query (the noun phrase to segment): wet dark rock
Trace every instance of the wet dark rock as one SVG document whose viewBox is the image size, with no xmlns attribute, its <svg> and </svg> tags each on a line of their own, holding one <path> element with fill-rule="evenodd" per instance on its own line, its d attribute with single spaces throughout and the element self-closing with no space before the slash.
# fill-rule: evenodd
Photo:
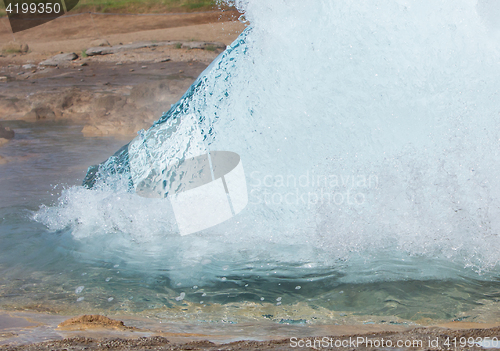
<svg viewBox="0 0 500 351">
<path fill-rule="evenodd" d="M 55 120 L 56 116 L 53 110 L 47 107 L 43 106 L 39 107 L 34 108 L 23 117 L 23 120 L 33 121 L 46 120 Z"/>
<path fill-rule="evenodd" d="M 15 135 L 15 132 L 9 128 L 7 127 L 2 127 L 0 124 L 0 138 L 9 139 L 13 139 Z"/>
</svg>

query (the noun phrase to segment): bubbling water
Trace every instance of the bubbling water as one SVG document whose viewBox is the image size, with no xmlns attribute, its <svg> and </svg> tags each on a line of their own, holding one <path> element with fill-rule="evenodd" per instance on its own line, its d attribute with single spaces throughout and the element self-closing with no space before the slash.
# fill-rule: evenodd
<svg viewBox="0 0 500 351">
<path fill-rule="evenodd" d="M 180 102 L 147 131 L 143 131 L 128 147 L 129 171 L 100 180 L 95 191 L 77 187 L 66 190 L 56 206 L 42 207 L 34 217 L 54 231 L 69 228 L 75 240 L 82 241 L 82 250 L 95 259 L 114 256 L 127 260 L 138 270 L 168 270 L 171 279 L 183 285 L 210 282 L 230 273 L 279 271 L 283 275 L 302 276 L 325 269 L 340 272 L 346 281 L 449 277 L 466 267 L 494 269 L 500 261 L 500 178 L 499 156 L 500 136 L 500 55 L 497 24 L 489 18 L 496 5 L 487 1 L 350 1 L 285 1 L 252 0 L 231 2 L 244 12 L 250 27 L 199 78 Z M 249 202 L 245 210 L 225 223 L 185 237 L 179 236 L 169 200 L 142 198 L 130 190 L 128 173 L 140 178 L 168 166 L 169 157 L 184 159 L 211 150 L 227 150 L 240 154 L 247 179 Z M 387 267 L 378 276 L 359 272 L 385 257 Z M 171 132 L 176 119 L 194 126 L 176 134 Z M 403 269 L 396 263 L 409 259 L 418 266 L 413 270 Z M 438 266 L 451 266 L 445 274 Z"/>
</svg>

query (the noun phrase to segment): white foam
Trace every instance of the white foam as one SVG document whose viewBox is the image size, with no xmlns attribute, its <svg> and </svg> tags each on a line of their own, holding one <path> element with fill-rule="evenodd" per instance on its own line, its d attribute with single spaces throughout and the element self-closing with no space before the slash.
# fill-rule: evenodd
<svg viewBox="0 0 500 351">
<path fill-rule="evenodd" d="M 197 92 L 185 115 L 202 114 L 207 140 L 193 139 L 197 151 L 209 144 L 210 149 L 237 152 L 245 165 L 250 203 L 242 213 L 223 224 L 186 238 L 180 238 L 168 201 L 142 198 L 126 190 L 126 184 L 89 191 L 78 187 L 64 191 L 58 205 L 41 209 L 34 217 L 54 231 L 70 227 L 74 238 L 86 243 L 88 255 L 109 258 L 114 255 L 143 269 L 166 269 L 170 277 L 188 287 L 208 280 L 217 281 L 223 274 L 222 266 L 229 265 L 235 275 L 249 265 L 258 271 L 259 264 L 309 271 L 331 266 L 347 272 L 363 264 L 345 263 L 356 253 L 368 261 L 386 256 L 398 263 L 408 256 L 423 266 L 408 275 L 436 277 L 440 269 L 424 268 L 434 258 L 480 269 L 494 268 L 500 261 L 500 194 L 499 45 L 494 28 L 481 6 L 470 0 L 444 1 L 316 1 L 312 3 L 301 0 L 280 1 L 252 0 L 236 2 L 252 26 L 245 44 L 211 69 L 201 90 Z M 166 142 L 153 144 L 159 155 L 168 155 L 173 146 Z M 189 144 L 176 141 L 174 145 L 184 145 L 179 154 L 190 154 Z M 368 279 L 390 279 L 391 267 L 383 274 Z M 168 161 L 162 156 L 158 166 Z M 183 130 L 198 130 L 187 125 Z"/>
</svg>

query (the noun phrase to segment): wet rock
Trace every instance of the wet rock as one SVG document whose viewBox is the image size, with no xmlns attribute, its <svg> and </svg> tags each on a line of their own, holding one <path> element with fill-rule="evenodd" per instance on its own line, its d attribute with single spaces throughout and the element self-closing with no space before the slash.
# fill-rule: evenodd
<svg viewBox="0 0 500 351">
<path fill-rule="evenodd" d="M 109 47 L 112 45 L 105 39 L 96 39 L 90 43 L 91 47 Z"/>
<path fill-rule="evenodd" d="M 55 104 L 55 109 L 62 111 L 67 111 L 71 113 L 86 112 L 88 109 L 88 105 L 92 102 L 93 94 L 87 91 L 83 91 L 78 88 L 72 88 L 61 93 L 58 99 Z"/>
<path fill-rule="evenodd" d="M 139 107 L 147 106 L 155 102 L 161 102 L 170 92 L 169 85 L 169 81 L 160 81 L 156 82 L 141 83 L 133 87 L 130 93 L 129 99 L 129 103 L 132 103 Z"/>
<path fill-rule="evenodd" d="M 0 119 L 16 119 L 22 116 L 27 113 L 30 109 L 29 103 L 25 99 L 21 99 L 13 97 L 0 96 Z"/>
<path fill-rule="evenodd" d="M 53 56 L 53 57 L 39 63 L 39 65 L 44 66 L 56 66 L 61 65 L 61 64 L 70 62 L 78 58 L 78 57 L 79 56 L 74 53 L 62 53 L 64 54 L 60 54 Z"/>
<path fill-rule="evenodd" d="M 21 119 L 29 121 L 52 120 L 56 120 L 56 116 L 53 110 L 47 107 L 43 106 L 42 107 L 38 107 L 34 108 L 29 112 Z"/>
<path fill-rule="evenodd" d="M 96 99 L 94 105 L 96 112 L 105 113 L 109 112 L 111 110 L 116 110 L 124 106 L 126 102 L 126 101 L 123 97 L 116 95 L 110 94 L 108 94 L 103 96 Z"/>
<path fill-rule="evenodd" d="M 7 139 L 5 140 L 12 139 L 13 139 L 15 135 L 15 132 L 9 128 L 7 127 L 5 127 L 5 128 L 0 125 L 0 138 Z"/>
</svg>

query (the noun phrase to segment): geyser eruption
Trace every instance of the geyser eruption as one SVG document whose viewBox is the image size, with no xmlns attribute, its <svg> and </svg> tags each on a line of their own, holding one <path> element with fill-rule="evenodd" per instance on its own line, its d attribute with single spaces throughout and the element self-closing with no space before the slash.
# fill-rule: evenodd
<svg viewBox="0 0 500 351">
<path fill-rule="evenodd" d="M 500 239 L 500 51 L 496 25 L 488 18 L 490 2 L 469 0 L 429 1 L 285 1 L 249 0 L 236 3 L 250 24 L 237 40 L 209 66 L 177 104 L 108 161 L 90 170 L 84 184 L 95 189 L 73 188 L 64 192 L 57 207 L 43 207 L 35 217 L 55 230 L 69 227 L 73 236 L 86 243 L 89 257 L 105 255 L 91 247 L 106 247 L 106 258 L 114 252 L 143 270 L 167 269 L 170 279 L 183 285 L 218 280 L 221 276 L 266 275 L 273 271 L 291 279 L 320 271 L 339 272 L 338 282 L 369 280 L 452 278 L 466 267 L 489 270 L 498 264 Z M 214 150 L 224 150 L 241 156 L 248 189 L 248 204 L 242 212 L 223 223 L 186 237 L 180 237 L 171 206 L 162 199 L 146 199 L 135 194 L 138 184 L 161 184 L 176 172 L 172 165 Z M 385 267 L 371 275 L 372 267 Z"/>
</svg>

